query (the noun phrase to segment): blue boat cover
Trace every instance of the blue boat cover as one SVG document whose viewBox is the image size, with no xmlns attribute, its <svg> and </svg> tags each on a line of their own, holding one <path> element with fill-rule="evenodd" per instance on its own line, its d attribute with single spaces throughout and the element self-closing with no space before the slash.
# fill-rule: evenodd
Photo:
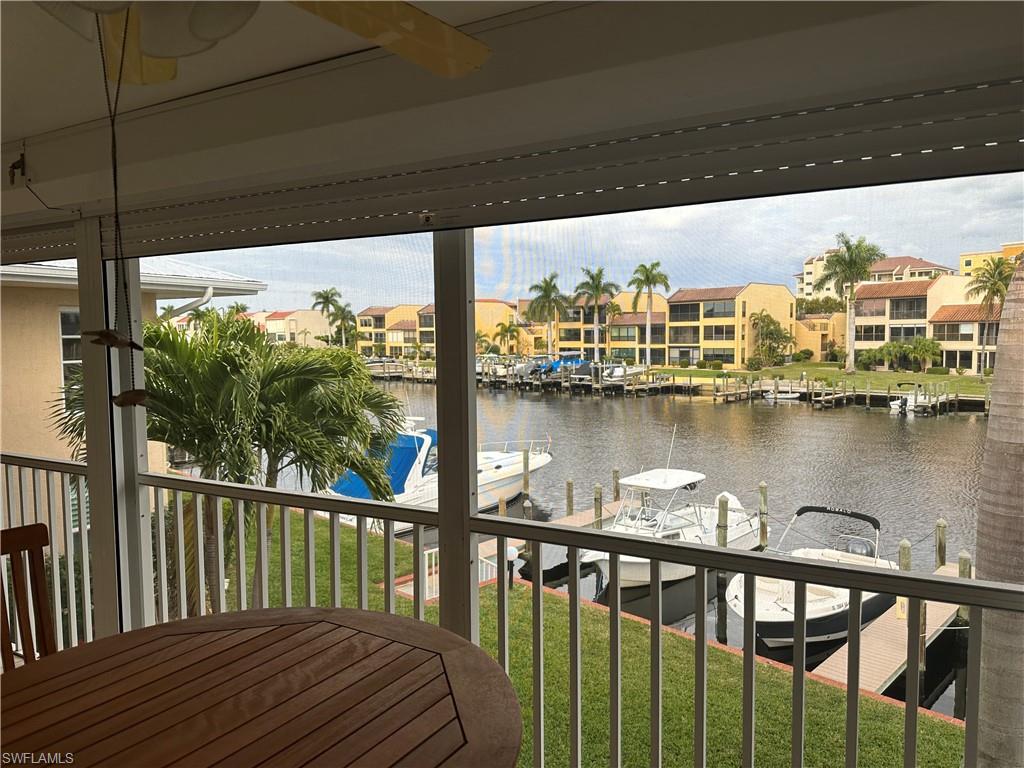
<svg viewBox="0 0 1024 768">
<path fill-rule="evenodd" d="M 406 482 L 414 465 L 419 452 L 425 440 L 423 436 L 407 433 L 400 433 L 395 441 L 391 444 L 387 461 L 387 473 L 392 490 L 395 495 L 403 493 L 406 487 Z M 360 476 L 348 469 L 331 487 L 331 490 L 341 495 L 353 498 L 371 499 L 372 495 L 366 484 Z M 430 438 L 436 441 L 436 431 L 427 430 L 428 434 L 433 433 Z"/>
</svg>

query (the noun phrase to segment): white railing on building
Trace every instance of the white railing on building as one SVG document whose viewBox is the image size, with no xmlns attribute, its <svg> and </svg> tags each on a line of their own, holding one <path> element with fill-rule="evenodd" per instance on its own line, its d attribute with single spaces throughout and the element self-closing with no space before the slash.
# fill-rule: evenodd
<svg viewBox="0 0 1024 768">
<path fill-rule="evenodd" d="M 951 579 L 923 573 L 863 569 L 839 564 L 796 560 L 776 555 L 633 537 L 613 532 L 483 515 L 470 518 L 472 537 L 496 537 L 496 563 L 481 558 L 474 576 L 481 581 L 496 580 L 498 662 L 509 671 L 509 587 L 501 558 L 512 538 L 527 541 L 533 563 L 542 564 L 545 545 L 566 547 L 568 564 L 568 605 L 570 765 L 582 765 L 580 551 L 590 549 L 609 552 L 609 749 L 613 765 L 621 763 L 623 731 L 621 629 L 618 564 L 623 555 L 651 560 L 651 582 L 659 584 L 662 562 L 693 565 L 696 604 L 703 604 L 709 571 L 745 573 L 742 717 L 742 765 L 755 765 L 755 577 L 779 578 L 795 582 L 796 658 L 792 680 L 792 766 L 804 765 L 805 677 L 803 669 L 807 584 L 823 584 L 848 588 L 855 607 L 864 591 L 908 597 L 907 647 L 908 701 L 916 700 L 921 600 L 969 605 L 967 692 L 964 765 L 976 764 L 982 616 L 986 610 L 1024 612 L 1024 586 L 981 581 Z M 268 552 L 268 506 L 303 512 L 304 604 L 317 605 L 315 519 L 318 511 L 330 515 L 330 605 L 341 605 L 340 516 L 351 515 L 355 519 L 357 599 L 358 607 L 368 607 L 368 520 L 383 520 L 384 611 L 395 612 L 395 521 L 413 525 L 413 615 L 422 620 L 426 601 L 445 594 L 438 548 L 423 550 L 423 528 L 438 524 L 436 513 L 420 508 L 345 499 L 161 474 L 141 473 L 139 482 L 149 489 L 156 550 L 153 591 L 156 621 L 174 620 L 190 613 L 185 589 L 173 594 L 168 586 L 191 581 L 200 595 L 212 583 L 210 601 L 217 611 L 269 606 L 269 559 L 280 556 L 281 605 L 293 605 L 290 517 L 283 514 L 278 553 Z M 87 526 L 73 526 L 70 490 L 84 495 L 84 464 L 3 454 L 4 526 L 40 521 L 58 533 L 50 550 L 59 558 L 70 554 L 84 575 L 84 586 L 68 576 L 51 582 L 56 627 L 64 627 L 60 648 L 91 639 L 91 625 L 74 616 L 74 605 L 89 606 Z M 532 588 L 533 764 L 544 765 L 544 689 L 543 584 L 538 564 Z M 700 610 L 696 616 L 693 764 L 707 765 L 707 663 L 706 618 Z M 846 765 L 856 765 L 859 728 L 859 611 L 852 609 L 848 626 L 851 660 L 848 667 L 846 709 Z M 651 624 L 650 765 L 662 764 L 662 642 L 659 624 Z M 216 534 L 209 539 L 217 551 L 215 573 L 207 574 L 201 515 L 195 515 L 190 537 L 195 549 L 193 574 L 189 574 L 184 550 L 186 497 L 197 505 L 204 496 L 215 499 Z M 916 765 L 918 708 L 906 706 L 903 766 Z M 255 515 L 254 606 L 247 601 L 246 514 Z M 225 543 L 230 540 L 237 553 L 231 574 L 225 571 Z M 225 585 L 235 582 L 236 601 L 229 601 Z M 197 600 L 191 611 L 206 612 L 205 600 Z M 224 526 L 226 500 L 234 523 Z M 657 611 L 661 596 L 655 591 L 653 611 Z M 168 548 L 167 531 L 172 531 L 175 544 Z"/>
</svg>

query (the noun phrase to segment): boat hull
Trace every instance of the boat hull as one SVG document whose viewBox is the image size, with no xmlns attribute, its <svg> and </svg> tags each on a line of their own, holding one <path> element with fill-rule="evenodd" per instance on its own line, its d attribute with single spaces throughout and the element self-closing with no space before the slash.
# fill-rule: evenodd
<svg viewBox="0 0 1024 768">
<path fill-rule="evenodd" d="M 816 643 L 833 642 L 846 639 L 848 632 L 848 608 L 835 612 L 808 619 L 806 623 L 806 640 L 807 644 Z M 794 641 L 794 621 L 756 621 L 755 625 L 757 637 L 770 648 L 778 648 L 792 646 Z M 892 606 L 896 600 L 892 595 L 882 594 L 873 594 L 862 602 L 862 627 L 872 622 Z"/>
</svg>

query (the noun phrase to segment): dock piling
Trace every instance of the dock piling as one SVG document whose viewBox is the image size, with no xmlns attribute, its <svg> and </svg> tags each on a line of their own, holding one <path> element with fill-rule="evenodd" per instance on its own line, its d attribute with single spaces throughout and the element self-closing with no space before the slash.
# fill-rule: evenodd
<svg viewBox="0 0 1024 768">
<path fill-rule="evenodd" d="M 523 503 L 524 519 L 529 520 L 533 520 L 533 505 L 531 501 L 527 498 Z"/>
<path fill-rule="evenodd" d="M 958 576 L 962 579 L 968 579 L 972 578 L 972 559 L 970 554 L 965 550 L 960 550 L 958 557 Z M 969 619 L 969 606 L 961 605 L 958 610 L 957 614 L 957 618 L 965 622 Z"/>
<path fill-rule="evenodd" d="M 507 503 L 506 498 L 503 496 L 498 498 L 498 515 L 502 517 L 507 517 Z"/>
<path fill-rule="evenodd" d="M 940 567 L 946 564 L 947 521 L 943 518 L 939 518 L 936 522 L 935 533 L 935 562 L 936 568 Z"/>
<path fill-rule="evenodd" d="M 871 409 L 871 384 L 869 379 L 866 386 L 865 410 Z"/>
<path fill-rule="evenodd" d="M 522 465 L 523 469 L 522 484 L 522 491 L 524 498 L 528 500 L 530 495 L 529 476 L 530 472 L 529 468 L 530 462 L 530 452 L 528 448 L 522 451 Z"/>
<path fill-rule="evenodd" d="M 595 484 L 594 489 L 594 527 L 600 530 L 603 526 L 603 495 L 602 486 L 599 484 Z"/>
<path fill-rule="evenodd" d="M 612 483 L 613 501 L 620 501 L 620 472 L 619 468 L 613 468 L 612 473 Z"/>
<path fill-rule="evenodd" d="M 566 480 L 566 517 L 571 517 L 574 513 L 574 484 L 572 480 Z"/>
<path fill-rule="evenodd" d="M 766 549 L 768 545 L 768 502 L 767 483 L 762 480 L 759 485 L 759 544 L 762 551 Z"/>
</svg>

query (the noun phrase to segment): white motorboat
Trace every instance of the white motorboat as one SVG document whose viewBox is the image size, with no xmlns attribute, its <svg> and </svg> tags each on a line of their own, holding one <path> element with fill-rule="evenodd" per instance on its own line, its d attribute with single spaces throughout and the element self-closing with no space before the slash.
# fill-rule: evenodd
<svg viewBox="0 0 1024 768">
<path fill-rule="evenodd" d="M 801 516 L 810 513 L 837 515 L 869 523 L 875 530 L 874 540 L 847 534 L 839 535 L 833 548 L 800 548 L 785 553 L 794 558 L 892 570 L 898 569 L 897 564 L 878 557 L 880 525 L 876 519 L 868 515 L 847 510 L 816 506 L 806 506 L 798 509 L 780 540 L 780 546 L 793 525 Z M 755 625 L 757 636 L 770 648 L 792 646 L 794 636 L 794 582 L 774 578 L 757 577 L 755 597 L 756 603 Z M 837 641 L 846 637 L 848 625 L 849 589 L 824 585 L 806 584 L 806 643 Z M 886 594 L 862 592 L 862 627 L 868 624 L 887 610 L 893 604 L 895 597 Z M 729 583 L 726 593 L 727 606 L 742 619 L 744 615 L 744 574 L 737 574 Z"/>
<path fill-rule="evenodd" d="M 614 532 L 664 540 L 713 545 L 717 543 L 716 526 L 718 519 L 718 507 L 714 504 L 700 504 L 697 491 L 706 478 L 703 474 L 682 469 L 656 468 L 626 477 L 620 481 L 624 491 L 622 502 L 612 523 L 603 528 Z M 745 511 L 734 495 L 724 494 L 729 500 L 727 541 L 730 548 L 753 549 L 759 545 L 759 526 L 757 514 Z M 649 559 L 623 555 L 620 559 L 620 587 L 625 588 L 650 585 Z M 664 562 L 662 566 L 662 582 L 670 582 L 693 577 L 694 566 Z M 581 553 L 581 563 L 595 563 L 608 577 L 609 555 L 604 551 L 586 550 Z M 668 498 L 663 504 L 655 500 L 655 493 Z M 690 500 L 679 499 L 685 494 L 691 494 Z"/>
<path fill-rule="evenodd" d="M 412 419 L 390 446 L 387 461 L 387 472 L 396 503 L 437 509 L 438 501 L 437 431 L 433 429 L 417 429 Z M 480 444 L 477 455 L 478 507 L 480 511 L 497 507 L 501 497 L 510 502 L 523 493 L 524 450 L 528 456 L 528 467 L 531 474 L 547 465 L 552 459 L 549 439 Z M 330 490 L 333 494 L 355 499 L 371 499 L 372 495 L 362 478 L 349 470 L 337 480 Z M 402 531 L 411 528 L 409 524 L 395 522 L 395 531 Z"/>
<path fill-rule="evenodd" d="M 936 404 L 937 399 L 926 393 L 922 385 L 914 382 L 902 382 L 896 385 L 900 391 L 898 395 L 889 401 L 890 412 L 905 415 L 913 415 L 917 408 L 926 408 Z M 904 390 L 903 386 L 911 386 L 911 390 Z"/>
<path fill-rule="evenodd" d="M 770 390 L 764 392 L 763 399 L 772 402 L 798 402 L 801 396 L 799 392 L 775 392 Z"/>
<path fill-rule="evenodd" d="M 607 383 L 620 383 L 626 380 L 640 376 L 645 373 L 646 369 L 643 365 L 624 365 L 618 364 L 606 369 L 603 376 L 603 381 Z"/>
</svg>

